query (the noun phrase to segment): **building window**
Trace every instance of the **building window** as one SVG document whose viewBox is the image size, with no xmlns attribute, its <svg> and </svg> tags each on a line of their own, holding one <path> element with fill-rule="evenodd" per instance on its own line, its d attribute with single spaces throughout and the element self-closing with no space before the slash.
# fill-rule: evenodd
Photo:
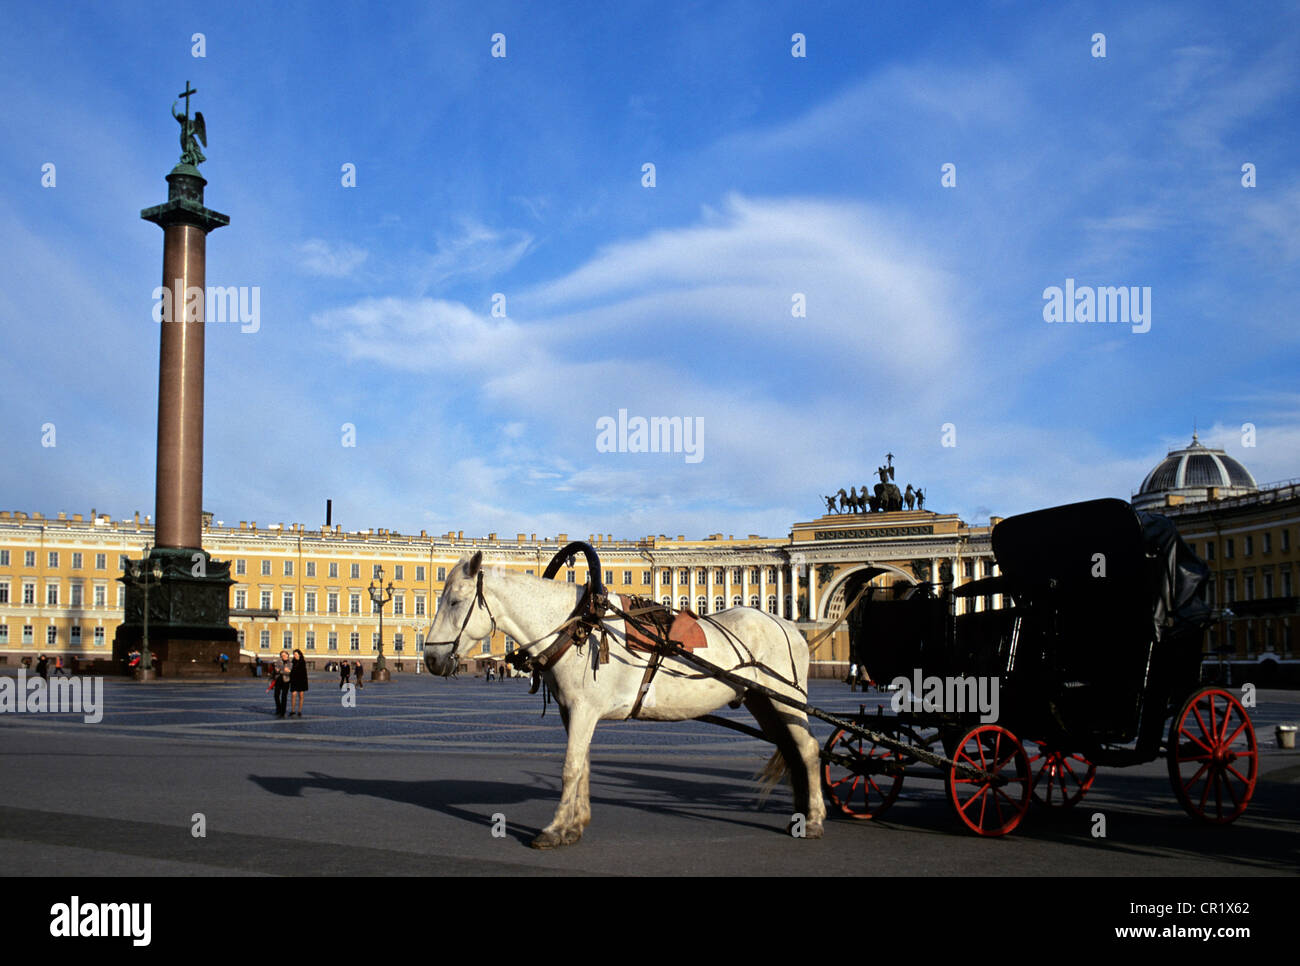
<svg viewBox="0 0 1300 966">
<path fill-rule="evenodd" d="M 79 570 L 83 568 L 83 554 L 80 552 L 73 552 L 71 556 L 72 560 L 71 567 L 75 570 Z"/>
<path fill-rule="evenodd" d="M 245 642 L 245 632 L 242 630 L 237 630 L 237 639 L 238 645 L 241 650 L 244 648 Z"/>
<path fill-rule="evenodd" d="M 47 565 L 48 569 L 57 569 L 59 565 L 59 553 L 56 551 L 52 551 L 47 554 L 48 565 Z"/>
<path fill-rule="evenodd" d="M 0 582 L 0 604 L 10 604 L 10 585 L 8 581 Z"/>
<path fill-rule="evenodd" d="M 1214 561 L 1214 552 L 1215 548 L 1213 540 L 1206 543 L 1206 553 L 1205 557 L 1206 561 Z"/>
<path fill-rule="evenodd" d="M 1244 545 L 1243 549 L 1244 551 L 1243 555 L 1247 557 L 1253 555 L 1253 535 L 1248 534 L 1244 536 L 1243 541 Z"/>
<path fill-rule="evenodd" d="M 749 605 L 752 609 L 760 609 L 761 603 L 759 595 L 751 595 Z"/>
<path fill-rule="evenodd" d="M 725 597 L 721 596 L 716 596 L 713 600 L 713 612 L 719 612 L 726 609 Z"/>
<path fill-rule="evenodd" d="M 680 568 L 679 577 L 679 582 L 683 584 L 688 584 L 690 579 L 690 572 L 689 568 Z"/>
<path fill-rule="evenodd" d="M 570 569 L 567 573 L 567 583 L 576 583 L 576 572 Z"/>
<path fill-rule="evenodd" d="M 23 624 L 22 644 L 33 644 L 33 626 L 29 624 Z"/>
<path fill-rule="evenodd" d="M 270 650 L 270 629 L 267 630 L 261 630 L 259 639 L 260 641 L 260 648 L 263 650 Z"/>
<path fill-rule="evenodd" d="M 661 586 L 671 586 L 671 571 L 667 569 L 661 570 Z"/>
<path fill-rule="evenodd" d="M 404 651 L 404 635 L 401 631 L 394 634 L 393 648 L 395 652 L 400 652 Z"/>
<path fill-rule="evenodd" d="M 426 615 L 426 601 L 425 596 L 421 594 L 416 594 L 414 600 L 415 616 L 421 617 Z"/>
<path fill-rule="evenodd" d="M 1232 559 L 1234 556 L 1234 542 L 1233 538 L 1227 538 L 1225 541 L 1225 559 Z"/>
<path fill-rule="evenodd" d="M 415 581 L 422 583 L 426 581 L 426 568 L 422 565 L 416 565 L 416 574 Z"/>
<path fill-rule="evenodd" d="M 360 648 L 360 636 L 359 632 L 354 631 L 350 633 L 350 651 L 359 652 Z"/>
<path fill-rule="evenodd" d="M 337 632 L 332 631 L 327 633 L 327 650 L 332 651 L 337 651 L 338 639 Z"/>
<path fill-rule="evenodd" d="M 436 581 L 443 582 L 446 578 L 446 566 L 438 566 L 436 572 Z"/>
<path fill-rule="evenodd" d="M 339 597 L 338 593 L 329 593 L 327 599 L 327 612 L 330 614 L 338 614 Z"/>
<path fill-rule="evenodd" d="M 669 596 L 665 596 L 661 598 L 661 604 L 666 608 L 672 609 L 672 598 Z"/>
<path fill-rule="evenodd" d="M 1280 539 L 1281 550 L 1284 552 L 1289 552 L 1290 548 L 1290 532 L 1288 527 L 1281 530 Z"/>
<path fill-rule="evenodd" d="M 350 596 L 350 613 L 356 615 L 361 613 L 361 599 L 359 593 L 352 593 Z"/>
<path fill-rule="evenodd" d="M 305 612 L 309 614 L 314 614 L 316 611 L 316 592 L 312 591 L 305 592 Z"/>
<path fill-rule="evenodd" d="M 743 606 L 743 598 L 739 595 L 733 595 L 732 600 L 731 607 L 738 607 Z"/>
<path fill-rule="evenodd" d="M 271 562 L 268 558 L 261 561 L 261 576 L 271 576 Z"/>
<path fill-rule="evenodd" d="M 80 647 L 82 642 L 82 630 L 80 625 L 73 624 L 70 629 L 70 645 L 73 647 Z"/>
<path fill-rule="evenodd" d="M 286 559 L 283 563 L 283 576 L 290 577 L 294 575 L 294 561 L 291 559 Z"/>
<path fill-rule="evenodd" d="M 399 616 L 404 614 L 404 594 L 395 594 L 393 598 L 393 612 L 394 616 Z"/>
<path fill-rule="evenodd" d="M 1245 575 L 1243 579 L 1243 600 L 1250 601 L 1255 599 L 1254 590 L 1255 579 L 1253 575 Z"/>
<path fill-rule="evenodd" d="M 307 561 L 305 564 L 305 574 L 307 578 L 316 578 L 316 565 L 315 561 Z"/>
<path fill-rule="evenodd" d="M 56 583 L 47 583 L 47 606 L 58 606 L 59 600 L 59 585 Z"/>
<path fill-rule="evenodd" d="M 707 584 L 708 580 L 708 568 L 697 568 L 697 583 L 701 585 Z"/>
<path fill-rule="evenodd" d="M 354 563 L 350 567 L 351 579 L 356 580 L 360 579 L 360 564 Z"/>
<path fill-rule="evenodd" d="M 633 582 L 633 571 L 623 571 L 623 585 L 631 585 Z"/>
<path fill-rule="evenodd" d="M 260 591 L 260 608 L 263 610 L 270 610 L 272 607 L 272 591 Z"/>
<path fill-rule="evenodd" d="M 0 566 L 6 567 L 10 567 L 10 551 L 6 549 L 7 550 L 0 550 Z"/>
<path fill-rule="evenodd" d="M 8 645 L 9 641 L 8 624 L 0 624 L 0 645 Z"/>
<path fill-rule="evenodd" d="M 294 593 L 291 591 L 282 591 L 282 610 L 286 613 L 293 614 L 294 597 Z"/>
<path fill-rule="evenodd" d="M 1282 596 L 1287 597 L 1292 596 L 1291 571 L 1287 570 L 1282 572 L 1281 576 L 1282 590 Z"/>
<path fill-rule="evenodd" d="M 1267 573 L 1263 575 L 1264 591 L 1263 597 L 1267 599 L 1273 597 L 1273 592 L 1274 586 L 1272 573 Z"/>
<path fill-rule="evenodd" d="M 767 599 L 767 611 L 772 614 L 777 614 L 777 597 L 774 595 L 769 595 Z"/>
<path fill-rule="evenodd" d="M 236 559 L 235 564 L 235 571 L 236 575 L 246 575 L 246 561 L 243 559 Z"/>
<path fill-rule="evenodd" d="M 106 608 L 106 587 L 97 585 L 94 589 L 94 606 L 99 609 Z"/>
<path fill-rule="evenodd" d="M 288 650 L 292 650 L 293 646 L 293 634 L 291 629 L 287 629 L 283 631 L 282 638 L 282 649 Z"/>
<path fill-rule="evenodd" d="M 74 582 L 70 586 L 70 599 L 69 606 L 73 608 L 79 608 L 83 607 L 83 584 Z"/>
<path fill-rule="evenodd" d="M 679 599 L 679 609 L 685 611 L 690 609 L 690 602 L 688 596 L 683 595 Z"/>
<path fill-rule="evenodd" d="M 404 565 L 397 564 L 394 568 L 394 579 L 400 581 L 404 580 Z"/>
<path fill-rule="evenodd" d="M 315 631 L 305 631 L 305 649 L 308 651 L 315 651 Z"/>
<path fill-rule="evenodd" d="M 116 598 L 116 610 L 124 610 L 125 587 L 119 584 L 117 587 Z"/>
<path fill-rule="evenodd" d="M 36 565 L 36 551 L 24 551 L 24 566 L 28 568 L 34 568 Z M 126 558 L 124 554 L 121 558 L 124 562 Z"/>
<path fill-rule="evenodd" d="M 720 584 L 725 583 L 725 568 L 716 568 L 714 577 L 716 583 Z"/>
<path fill-rule="evenodd" d="M 963 563 L 963 576 L 967 579 L 974 579 L 974 560 L 965 560 Z"/>
<path fill-rule="evenodd" d="M 106 554 L 102 553 L 97 553 L 95 557 L 95 570 L 106 570 Z M 7 564 L 7 560 L 2 562 Z"/>
<path fill-rule="evenodd" d="M 331 578 L 337 579 L 339 575 L 338 564 L 337 562 L 330 562 L 328 568 L 328 576 Z"/>
<path fill-rule="evenodd" d="M 706 596 L 698 596 L 696 602 L 696 613 L 702 616 L 708 614 L 708 600 Z"/>
<path fill-rule="evenodd" d="M 24 582 L 23 587 L 22 604 L 31 606 L 35 604 L 35 583 Z"/>
<path fill-rule="evenodd" d="M 105 629 L 101 626 L 94 627 L 94 645 L 98 647 L 105 645 Z"/>
<path fill-rule="evenodd" d="M 234 592 L 234 607 L 238 610 L 243 610 L 247 608 L 246 597 L 246 591 L 242 589 L 236 589 Z"/>
<path fill-rule="evenodd" d="M 1236 587 L 1235 576 L 1230 575 L 1225 577 L 1224 582 L 1224 598 L 1225 604 L 1230 604 L 1236 601 Z"/>
<path fill-rule="evenodd" d="M 46 642 L 47 646 L 52 647 L 56 646 L 58 641 L 57 632 L 57 628 L 53 625 L 47 626 Z"/>
</svg>

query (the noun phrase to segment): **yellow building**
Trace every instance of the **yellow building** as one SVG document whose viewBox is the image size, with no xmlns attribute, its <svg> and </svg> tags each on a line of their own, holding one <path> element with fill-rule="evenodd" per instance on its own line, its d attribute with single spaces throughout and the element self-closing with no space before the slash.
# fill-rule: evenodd
<svg viewBox="0 0 1300 966">
<path fill-rule="evenodd" d="M 1232 680 L 1249 680 L 1261 686 L 1285 683 L 1300 684 L 1300 657 L 1295 650 L 1300 617 L 1297 594 L 1300 566 L 1300 481 L 1292 480 L 1258 486 L 1246 467 L 1222 451 L 1205 447 L 1194 435 L 1189 447 L 1174 450 L 1150 472 L 1132 502 L 1136 508 L 1161 513 L 1173 520 L 1181 535 L 1213 571 L 1208 603 L 1223 611 L 1224 620 L 1207 631 L 1206 652 L 1230 666 Z"/>
<path fill-rule="evenodd" d="M 202 545 L 216 560 L 231 560 L 230 621 L 239 633 L 241 660 L 269 659 L 284 648 L 300 648 L 315 668 L 336 660 L 372 662 L 379 652 L 380 616 L 369 595 L 370 584 L 393 585 L 393 597 L 383 610 L 383 649 L 395 671 L 417 671 L 423 634 L 430 624 L 446 574 L 463 555 L 480 549 L 493 562 L 524 573 L 540 574 L 570 535 L 467 538 L 461 533 L 406 535 L 384 529 L 346 532 L 339 527 L 309 530 L 300 524 L 226 526 L 205 516 Z M 631 541 L 588 534 L 601 559 L 605 583 L 612 592 L 637 594 L 705 614 L 744 604 L 795 618 L 810 636 L 830 625 L 844 612 L 846 589 L 873 567 L 873 584 L 915 586 L 932 579 L 957 584 L 992 571 L 989 528 L 970 528 L 952 515 L 907 511 L 887 514 L 833 514 L 795 526 L 787 538 L 712 536 L 699 540 L 661 536 Z M 125 559 L 140 559 L 153 541 L 149 519 L 114 520 L 100 513 L 48 516 L 0 511 L 0 665 L 34 659 L 38 655 L 110 661 L 115 630 L 122 620 L 124 597 L 119 577 Z M 847 668 L 847 633 L 841 628 L 814 651 L 814 675 L 842 676 Z M 477 646 L 471 661 L 509 652 L 515 643 L 502 637 Z M 586 583 L 586 564 L 580 555 L 557 579 Z"/>
</svg>

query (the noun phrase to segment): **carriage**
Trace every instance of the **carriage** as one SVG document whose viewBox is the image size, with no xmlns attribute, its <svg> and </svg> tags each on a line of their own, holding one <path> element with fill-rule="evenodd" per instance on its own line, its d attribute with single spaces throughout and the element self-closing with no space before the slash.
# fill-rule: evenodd
<svg viewBox="0 0 1300 966">
<path fill-rule="evenodd" d="M 938 596 L 919 592 L 904 600 L 875 599 L 872 587 L 849 620 L 851 652 L 876 680 L 957 682 L 934 701 L 911 694 L 897 715 L 859 715 L 832 735 L 823 752 L 826 797 L 839 812 L 862 820 L 881 816 L 897 798 L 907 772 L 921 760 L 942 768 L 948 797 L 964 825 L 980 835 L 1004 835 L 1019 825 L 1032 800 L 1047 808 L 1071 808 L 1089 791 L 1099 765 L 1127 767 L 1165 756 L 1175 796 L 1192 817 L 1215 824 L 1232 822 L 1243 812 L 1254 790 L 1258 765 L 1254 727 L 1236 695 L 1216 687 L 1199 688 L 1202 633 L 1212 617 L 1202 595 L 1209 568 L 1190 551 L 1167 518 L 1137 511 L 1113 498 L 1061 506 L 1008 518 L 995 526 L 991 539 L 999 572 Z M 981 721 L 969 702 L 950 699 L 974 693 L 972 682 L 996 681 L 997 722 Z M 994 601 L 996 594 L 1010 605 L 957 614 L 959 601 Z M 976 766 L 983 775 L 962 775 L 962 766 Z"/>
<path fill-rule="evenodd" d="M 1098 765 L 1127 766 L 1166 757 L 1175 795 L 1191 816 L 1220 825 L 1236 820 L 1249 802 L 1259 768 L 1254 730 L 1240 701 L 1226 689 L 1198 688 L 1202 634 L 1211 617 L 1202 597 L 1208 568 L 1186 547 L 1167 518 L 1137 512 L 1119 500 L 1097 500 L 1023 514 L 1000 522 L 991 536 L 999 573 L 935 595 L 927 585 L 904 599 L 878 599 L 868 578 L 845 613 L 853 655 L 877 681 L 913 682 L 894 714 L 836 715 L 807 702 L 808 643 L 789 621 L 746 607 L 703 617 L 605 590 L 595 548 L 578 541 L 557 551 L 541 579 L 486 567 L 479 552 L 452 568 L 425 649 L 426 664 L 435 675 L 453 675 L 465 640 L 482 640 L 500 628 L 521 642 L 511 661 L 554 690 L 568 737 L 561 800 L 555 819 L 530 843 L 541 849 L 573 844 L 590 820 L 590 741 L 597 721 L 605 719 L 700 720 L 775 743 L 766 776 L 790 775 L 797 812 L 791 826 L 818 838 L 827 809 L 860 819 L 878 818 L 897 798 L 906 774 L 925 764 L 940 771 L 951 803 L 966 829 L 993 837 L 1015 830 L 1034 799 L 1049 807 L 1068 808 L 1087 794 Z M 551 580 L 579 552 L 587 557 L 589 582 L 582 590 Z M 807 724 L 813 716 L 832 726 L 833 734 L 820 750 Z M 710 711 L 745 704 L 759 728 Z M 997 597 L 1010 606 L 961 608 L 956 603 Z"/>
</svg>

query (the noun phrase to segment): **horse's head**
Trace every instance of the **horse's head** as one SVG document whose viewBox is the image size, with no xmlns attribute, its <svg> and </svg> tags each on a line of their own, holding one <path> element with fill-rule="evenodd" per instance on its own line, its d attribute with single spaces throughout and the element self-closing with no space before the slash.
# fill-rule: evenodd
<svg viewBox="0 0 1300 966">
<path fill-rule="evenodd" d="M 471 642 L 489 637 L 496 626 L 482 593 L 483 564 L 481 551 L 468 558 L 463 558 L 448 574 L 433 623 L 425 637 L 424 658 L 426 666 L 431 673 L 446 677 L 454 673 L 459 664 L 460 656 Z"/>
</svg>

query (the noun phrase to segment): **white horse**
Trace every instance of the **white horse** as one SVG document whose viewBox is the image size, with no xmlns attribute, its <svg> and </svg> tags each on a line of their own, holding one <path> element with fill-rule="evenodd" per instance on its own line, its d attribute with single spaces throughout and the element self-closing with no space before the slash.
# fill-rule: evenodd
<svg viewBox="0 0 1300 966">
<path fill-rule="evenodd" d="M 574 611 L 583 591 L 582 586 L 484 567 L 481 551 L 459 561 L 448 575 L 433 624 L 426 635 L 425 662 L 431 672 L 447 677 L 456 670 L 461 649 L 499 629 L 518 641 L 530 656 L 537 656 L 557 640 L 557 630 Z M 590 744 L 598 720 L 626 720 L 635 708 L 650 654 L 627 648 L 623 619 L 605 620 L 610 660 L 593 671 L 590 648 L 599 647 L 600 627 L 581 650 L 572 647 L 542 675 L 557 701 L 568 736 L 560 803 L 552 821 L 530 844 L 537 849 L 577 843 L 590 819 Z M 788 772 L 794 793 L 795 812 L 802 813 L 805 838 L 821 838 L 825 813 L 819 776 L 819 750 L 805 715 L 766 696 L 707 676 L 678 659 L 666 657 L 647 688 L 637 718 L 666 721 L 688 720 L 742 700 L 777 749 L 762 774 L 772 783 Z M 715 665 L 797 700 L 805 701 L 809 655 L 805 637 L 790 622 L 752 608 L 737 607 L 700 620 L 707 646 L 692 653 Z M 610 594 L 610 602 L 627 609 L 628 602 Z"/>
</svg>

